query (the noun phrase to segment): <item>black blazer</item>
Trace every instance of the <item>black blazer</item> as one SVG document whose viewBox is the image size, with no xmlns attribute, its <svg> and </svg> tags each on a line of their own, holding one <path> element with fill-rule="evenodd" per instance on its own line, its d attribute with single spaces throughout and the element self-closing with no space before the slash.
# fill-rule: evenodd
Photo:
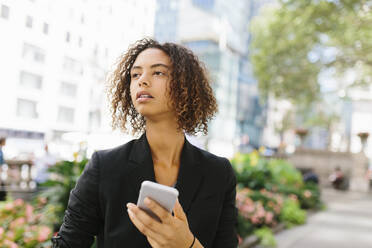
<svg viewBox="0 0 372 248">
<path fill-rule="evenodd" d="M 147 241 L 146 237 L 139 232 L 129 219 L 126 208 L 128 202 L 137 203 L 141 183 L 145 180 L 155 181 L 153 164 L 149 145 L 145 134 L 139 139 L 133 140 L 121 146 L 112 149 L 95 152 L 84 170 L 75 187 L 71 192 L 63 223 L 58 234 L 59 236 L 54 242 L 60 245 L 56 247 L 84 248 L 90 247 L 96 235 L 98 247 L 113 248 L 151 247 Z M 176 187 L 179 191 L 179 200 L 187 216 L 190 229 L 204 247 L 219 247 L 228 248 L 237 247 L 237 235 L 236 231 L 237 217 L 237 211 L 235 205 L 236 189 L 236 180 L 232 167 L 227 159 L 219 157 L 193 146 L 186 139 L 181 154 L 181 163 L 177 180 Z"/>
</svg>

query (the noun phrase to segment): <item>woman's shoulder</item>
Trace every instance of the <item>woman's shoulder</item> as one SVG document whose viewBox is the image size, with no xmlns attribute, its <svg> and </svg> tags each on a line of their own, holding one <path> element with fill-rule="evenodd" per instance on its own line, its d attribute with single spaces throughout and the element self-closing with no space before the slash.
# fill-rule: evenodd
<svg viewBox="0 0 372 248">
<path fill-rule="evenodd" d="M 225 157 L 219 156 L 217 155 L 197 147 L 195 147 L 197 155 L 199 162 L 205 169 L 210 170 L 219 171 L 222 173 L 226 173 L 226 170 L 230 170 L 232 168 L 229 160 Z"/>
</svg>

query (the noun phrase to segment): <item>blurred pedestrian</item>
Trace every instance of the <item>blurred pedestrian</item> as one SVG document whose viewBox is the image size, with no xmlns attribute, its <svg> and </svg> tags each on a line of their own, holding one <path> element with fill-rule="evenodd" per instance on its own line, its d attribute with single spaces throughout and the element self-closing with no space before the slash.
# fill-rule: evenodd
<svg viewBox="0 0 372 248">
<path fill-rule="evenodd" d="M 5 187 L 5 183 L 2 181 L 1 176 L 2 172 L 3 164 L 5 164 L 5 161 L 3 152 L 2 148 L 5 146 L 6 142 L 6 138 L 4 137 L 0 137 L 0 201 L 4 201 L 6 198 L 6 192 L 4 188 Z"/>
<path fill-rule="evenodd" d="M 5 147 L 6 142 L 6 138 L 4 137 L 0 137 L 0 169 L 1 167 L 5 162 L 5 161 L 2 148 L 3 148 L 4 145 Z"/>
<path fill-rule="evenodd" d="M 55 165 L 57 161 L 55 156 L 49 152 L 48 146 L 47 143 L 44 147 L 44 154 L 41 156 L 35 159 L 34 164 L 36 171 L 36 176 L 35 180 L 37 184 L 38 187 L 49 179 L 50 175 L 51 174 L 47 171 L 51 166 Z"/>
<path fill-rule="evenodd" d="M 330 175 L 329 179 L 335 189 L 343 189 L 343 186 L 345 179 L 344 175 L 340 167 L 338 166 L 337 166 L 332 174 Z"/>
<path fill-rule="evenodd" d="M 305 183 L 309 183 L 310 182 L 316 184 L 320 183 L 319 182 L 319 178 L 317 174 L 312 170 L 314 169 L 310 169 L 303 175 L 303 179 Z"/>
</svg>

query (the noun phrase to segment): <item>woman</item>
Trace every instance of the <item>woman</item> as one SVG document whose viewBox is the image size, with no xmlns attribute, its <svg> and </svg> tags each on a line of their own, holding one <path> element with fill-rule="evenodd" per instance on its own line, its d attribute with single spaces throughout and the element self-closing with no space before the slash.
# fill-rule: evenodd
<svg viewBox="0 0 372 248">
<path fill-rule="evenodd" d="M 211 154 L 195 147 L 186 140 L 184 133 L 194 134 L 200 131 L 207 133 L 207 124 L 217 110 L 216 101 L 204 70 L 197 58 L 191 51 L 181 46 L 170 43 L 160 44 L 152 39 L 142 39 L 130 48 L 122 58 L 112 78 L 109 90 L 112 106 L 113 126 L 126 131 L 129 123 L 134 133 L 143 133 L 140 138 L 113 149 L 95 152 L 71 193 L 64 220 L 57 237 L 53 239 L 56 247 L 90 247 L 96 235 L 98 247 L 175 247 L 179 248 L 216 247 L 237 247 L 237 236 L 235 228 L 237 217 L 235 205 L 236 183 L 234 173 L 228 160 Z M 168 213 L 159 205 L 150 199 L 145 202 L 160 218 L 161 222 L 156 221 L 135 205 L 141 184 L 145 179 L 178 188 L 179 196 L 173 214 Z"/>
</svg>

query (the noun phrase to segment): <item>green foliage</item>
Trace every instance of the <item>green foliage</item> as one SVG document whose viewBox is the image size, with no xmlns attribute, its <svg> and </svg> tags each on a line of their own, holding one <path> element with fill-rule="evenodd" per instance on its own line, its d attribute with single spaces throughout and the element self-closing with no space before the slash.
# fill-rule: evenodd
<svg viewBox="0 0 372 248">
<path fill-rule="evenodd" d="M 75 185 L 84 168 L 88 161 L 87 159 L 83 159 L 83 160 L 79 162 L 73 161 L 62 161 L 58 163 L 54 166 L 48 170 L 55 175 L 55 179 L 51 179 L 41 185 L 48 188 L 46 191 L 40 194 L 48 199 L 48 204 L 45 208 L 45 213 L 51 215 L 51 220 L 54 224 L 57 229 L 59 227 L 63 219 L 64 213 L 67 207 L 69 196 L 71 191 Z"/>
<path fill-rule="evenodd" d="M 264 247 L 276 247 L 276 242 L 273 233 L 271 229 L 267 227 L 263 227 L 254 231 L 254 233 L 260 240 L 260 245 Z"/>
<path fill-rule="evenodd" d="M 302 210 L 303 209 L 315 209 L 319 210 L 322 208 L 321 195 L 320 190 L 317 184 L 311 182 L 307 182 L 301 189 L 300 194 L 298 194 Z"/>
<path fill-rule="evenodd" d="M 254 152 L 249 154 L 237 154 L 231 161 L 233 167 L 236 173 L 237 183 L 240 187 L 245 187 L 254 190 L 268 189 L 269 191 L 280 192 L 287 194 L 300 194 L 299 190 L 303 185 L 303 181 L 301 173 L 290 164 L 287 161 L 274 159 L 270 160 L 260 157 L 258 152 Z"/>
<path fill-rule="evenodd" d="M 242 237 L 246 237 L 251 234 L 252 234 L 255 229 L 254 225 L 249 221 L 247 221 L 246 217 L 245 219 L 243 215 L 239 214 L 238 215 L 238 234 Z"/>
<path fill-rule="evenodd" d="M 321 0 L 280 0 L 276 8 L 267 9 L 253 21 L 251 30 L 253 39 L 252 44 L 252 61 L 254 73 L 258 80 L 261 94 L 265 97 L 271 94 L 278 98 L 288 99 L 295 103 L 307 104 L 319 100 L 320 87 L 318 81 L 319 75 L 322 71 L 333 69 L 335 77 L 342 77 L 351 70 L 356 71 L 356 79 L 352 85 L 367 85 L 372 83 L 372 30 L 369 26 L 372 22 L 372 15 L 371 6 L 367 0 L 341 0 L 337 1 Z M 345 85 L 338 86 L 347 89 Z"/>
<path fill-rule="evenodd" d="M 279 185 L 288 185 L 296 187 L 300 187 L 303 185 L 303 181 L 301 173 L 291 164 L 288 162 L 284 160 L 274 159 L 268 161 L 268 167 L 272 175 L 272 179 L 274 184 Z"/>
<path fill-rule="evenodd" d="M 242 187 L 246 187 L 252 189 L 256 189 L 258 190 L 266 187 L 266 183 L 271 181 L 272 176 L 267 166 L 267 161 L 261 158 L 257 152 L 254 152 L 249 154 L 238 154 L 233 158 L 231 162 L 236 172 L 237 184 Z"/>
<path fill-rule="evenodd" d="M 284 203 L 280 216 L 280 220 L 290 227 L 290 226 L 304 224 L 306 220 L 307 215 L 305 210 L 302 210 L 298 201 L 296 197 L 292 197 L 287 199 Z"/>
</svg>

